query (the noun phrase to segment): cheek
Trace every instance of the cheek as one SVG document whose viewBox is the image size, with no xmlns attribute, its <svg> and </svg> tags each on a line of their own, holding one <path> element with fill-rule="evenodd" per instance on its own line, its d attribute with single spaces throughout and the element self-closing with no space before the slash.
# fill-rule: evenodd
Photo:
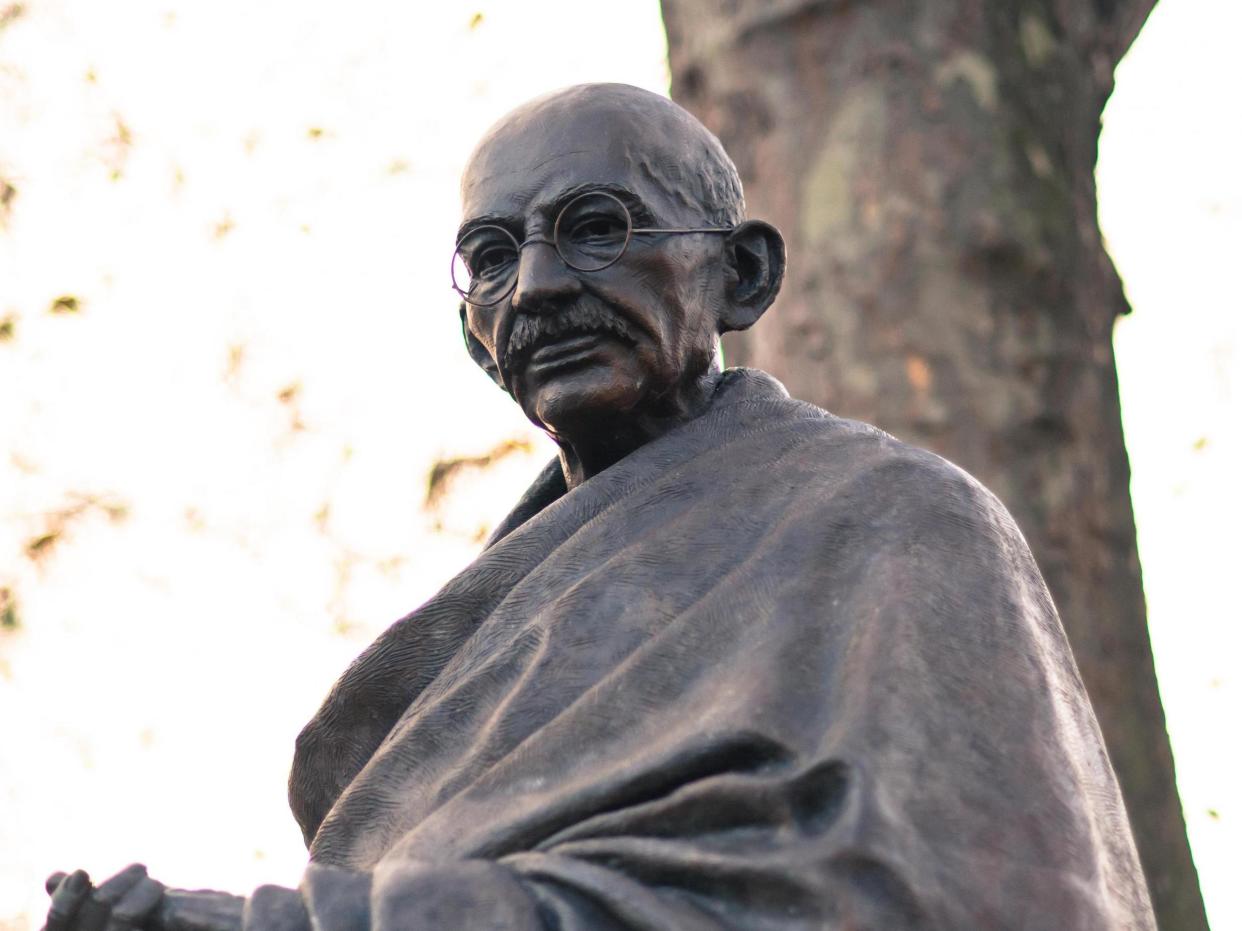
<svg viewBox="0 0 1242 931">
<path fill-rule="evenodd" d="M 698 270 L 688 266 L 681 255 L 674 254 L 649 263 L 635 276 L 633 294 L 637 302 L 652 319 L 653 324 L 669 339 L 677 340 L 697 314 L 701 299 L 702 287 Z"/>
<path fill-rule="evenodd" d="M 712 285 L 712 269 L 705 263 L 693 263 L 688 258 L 668 269 L 666 274 L 652 281 L 659 284 L 658 301 L 662 309 L 660 324 L 665 334 L 669 349 L 680 354 L 692 346 L 714 338 L 719 310 L 719 295 Z"/>
<path fill-rule="evenodd" d="M 471 308 L 467 311 L 466 323 L 470 333 L 488 352 L 494 359 L 496 355 L 494 327 L 494 313 L 487 312 L 489 309 Z"/>
</svg>

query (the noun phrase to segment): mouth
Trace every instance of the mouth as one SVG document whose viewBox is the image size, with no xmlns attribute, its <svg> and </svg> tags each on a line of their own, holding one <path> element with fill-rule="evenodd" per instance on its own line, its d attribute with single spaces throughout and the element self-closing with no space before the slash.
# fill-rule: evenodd
<svg viewBox="0 0 1242 931">
<path fill-rule="evenodd" d="M 637 333 L 620 310 L 584 295 L 579 301 L 560 309 L 544 308 L 542 313 L 516 313 L 510 318 L 508 330 L 498 341 L 504 348 L 502 355 L 506 382 L 511 385 L 525 374 L 539 372 L 554 376 L 576 367 L 615 363 L 614 355 L 619 348 L 633 348 L 637 342 Z"/>
<path fill-rule="evenodd" d="M 577 366 L 588 363 L 597 357 L 607 342 L 612 339 L 610 334 L 597 332 L 587 333 L 579 332 L 540 342 L 529 355 L 526 366 L 527 370 L 549 371 Z"/>
</svg>

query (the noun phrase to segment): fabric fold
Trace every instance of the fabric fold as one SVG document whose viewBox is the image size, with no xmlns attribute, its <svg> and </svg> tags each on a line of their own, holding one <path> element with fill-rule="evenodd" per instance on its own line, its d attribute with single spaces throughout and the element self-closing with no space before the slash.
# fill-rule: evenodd
<svg viewBox="0 0 1242 931">
<path fill-rule="evenodd" d="M 289 790 L 316 868 L 369 878 L 369 916 L 321 922 L 324 910 L 303 890 L 314 927 L 424 927 L 434 913 L 440 929 L 490 927 L 578 929 L 1042 928 L 1151 928 L 1147 895 L 1111 767 L 1052 603 L 1021 535 L 1000 503 L 962 470 L 879 432 L 791 399 L 762 372 L 731 370 L 707 414 L 644 447 L 568 493 L 550 465 L 473 564 L 424 605 L 386 631 L 347 671 L 300 738 Z"/>
</svg>

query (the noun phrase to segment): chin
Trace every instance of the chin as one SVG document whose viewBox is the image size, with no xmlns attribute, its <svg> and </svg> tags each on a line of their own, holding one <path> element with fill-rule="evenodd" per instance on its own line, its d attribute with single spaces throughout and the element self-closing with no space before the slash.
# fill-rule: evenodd
<svg viewBox="0 0 1242 931">
<path fill-rule="evenodd" d="M 521 404 L 529 419 L 561 436 L 569 436 L 628 414 L 640 403 L 645 393 L 642 380 L 635 378 L 618 378 L 615 372 L 601 373 L 587 370 L 563 374 L 541 385 Z"/>
</svg>

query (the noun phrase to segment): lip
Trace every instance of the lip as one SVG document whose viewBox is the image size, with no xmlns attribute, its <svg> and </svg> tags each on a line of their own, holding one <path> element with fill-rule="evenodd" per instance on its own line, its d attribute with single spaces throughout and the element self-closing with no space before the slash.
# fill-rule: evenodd
<svg viewBox="0 0 1242 931">
<path fill-rule="evenodd" d="M 528 367 L 544 369 L 563 367 L 583 363 L 595 356 L 602 345 L 608 338 L 607 334 L 593 333 L 583 334 L 579 333 L 541 345 L 529 355 Z"/>
</svg>

